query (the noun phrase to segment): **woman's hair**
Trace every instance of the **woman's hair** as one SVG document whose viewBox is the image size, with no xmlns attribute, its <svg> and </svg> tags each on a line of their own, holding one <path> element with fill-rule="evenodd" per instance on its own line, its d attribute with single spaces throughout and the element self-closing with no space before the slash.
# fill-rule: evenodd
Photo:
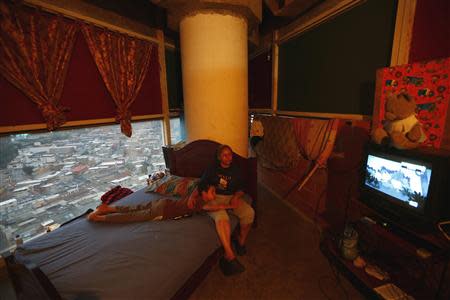
<svg viewBox="0 0 450 300">
<path fill-rule="evenodd" d="M 227 149 L 231 152 L 233 152 L 231 147 L 229 145 L 223 144 L 219 146 L 216 152 L 216 157 L 217 161 L 220 161 L 220 156 L 223 150 Z"/>
</svg>

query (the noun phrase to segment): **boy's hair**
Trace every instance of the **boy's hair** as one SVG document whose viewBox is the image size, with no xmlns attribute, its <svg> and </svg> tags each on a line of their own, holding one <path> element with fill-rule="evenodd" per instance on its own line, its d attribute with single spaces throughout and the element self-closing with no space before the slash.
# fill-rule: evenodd
<svg viewBox="0 0 450 300">
<path fill-rule="evenodd" d="M 203 192 L 207 192 L 212 185 L 205 181 L 200 181 L 197 186 L 197 189 L 200 195 Z"/>
</svg>

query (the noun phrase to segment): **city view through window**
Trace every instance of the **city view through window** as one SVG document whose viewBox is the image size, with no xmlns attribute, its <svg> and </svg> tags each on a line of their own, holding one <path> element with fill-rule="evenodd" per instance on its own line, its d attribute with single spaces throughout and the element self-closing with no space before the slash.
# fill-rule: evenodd
<svg viewBox="0 0 450 300">
<path fill-rule="evenodd" d="M 145 186 L 148 174 L 165 168 L 162 150 L 163 140 L 162 120 L 145 121 L 133 124 L 133 134 L 130 139 L 120 133 L 120 125 L 115 125 L 76 129 L 45 133 L 19 134 L 0 137 L 0 252 L 14 245 L 16 236 L 25 241 L 46 232 L 100 204 L 100 197 L 117 184 L 135 191 Z M 179 140 L 180 126 L 175 126 L 171 131 L 172 139 Z"/>
<path fill-rule="evenodd" d="M 182 126 L 181 121 L 179 117 L 175 117 L 177 118 L 170 118 L 171 139 L 171 143 L 174 144 L 175 144 L 181 141 L 182 140 L 181 127 Z"/>
</svg>

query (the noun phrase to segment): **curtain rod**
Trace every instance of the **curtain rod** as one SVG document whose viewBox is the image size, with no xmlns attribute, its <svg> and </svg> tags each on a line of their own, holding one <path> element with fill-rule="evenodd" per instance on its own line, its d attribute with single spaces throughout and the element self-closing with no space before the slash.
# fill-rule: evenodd
<svg viewBox="0 0 450 300">
<path fill-rule="evenodd" d="M 156 37 L 150 36 L 117 26 L 107 22 L 91 17 L 63 8 L 57 6 L 46 2 L 41 0 L 25 0 L 23 3 L 28 6 L 40 9 L 54 14 L 58 14 L 73 20 L 80 22 L 87 23 L 113 31 L 128 35 L 139 39 L 148 41 L 153 42 L 159 44 L 160 42 Z M 151 28 L 152 31 L 155 31 L 155 36 L 158 29 Z M 169 45 L 165 45 L 166 47 Z"/>
</svg>

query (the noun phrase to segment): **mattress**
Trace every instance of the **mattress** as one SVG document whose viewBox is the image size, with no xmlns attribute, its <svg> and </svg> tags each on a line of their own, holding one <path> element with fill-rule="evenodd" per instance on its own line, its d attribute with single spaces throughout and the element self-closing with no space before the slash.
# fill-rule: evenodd
<svg viewBox="0 0 450 300">
<path fill-rule="evenodd" d="M 83 217 L 25 244 L 16 250 L 16 258 L 21 261 L 27 260 L 37 264 L 50 280 L 64 299 L 170 299 L 212 253 L 220 247 L 213 220 L 206 215 L 194 215 L 194 216 L 177 220 L 133 223 L 129 224 L 106 224 L 90 222 Z M 134 205 L 158 199 L 163 196 L 153 193 L 146 193 L 144 188 L 116 202 L 116 205 Z M 232 218 L 232 229 L 237 225 L 237 218 Z"/>
</svg>

